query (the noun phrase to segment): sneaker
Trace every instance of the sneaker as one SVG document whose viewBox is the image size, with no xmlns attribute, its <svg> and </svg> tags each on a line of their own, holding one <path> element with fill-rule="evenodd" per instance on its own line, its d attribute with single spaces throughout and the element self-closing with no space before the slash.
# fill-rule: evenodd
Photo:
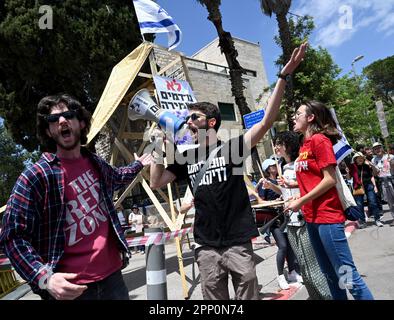
<svg viewBox="0 0 394 320">
<path fill-rule="evenodd" d="M 288 290 L 290 287 L 287 281 L 286 280 L 285 276 L 282 274 L 283 275 L 278 275 L 277 278 L 279 287 L 283 290 Z"/>
<path fill-rule="evenodd" d="M 359 229 L 363 229 L 367 227 L 367 223 L 362 221 L 360 221 L 359 224 Z"/>
<path fill-rule="evenodd" d="M 269 244 L 271 244 L 271 240 L 269 235 L 266 235 L 264 238 L 265 241 Z"/>
<path fill-rule="evenodd" d="M 383 227 L 384 225 L 381 221 L 377 220 L 376 219 L 375 224 L 377 227 Z"/>
<path fill-rule="evenodd" d="M 300 283 L 304 281 L 303 280 L 302 276 L 298 274 L 295 270 L 292 270 L 288 275 L 288 281 L 291 282 L 296 282 Z"/>
</svg>

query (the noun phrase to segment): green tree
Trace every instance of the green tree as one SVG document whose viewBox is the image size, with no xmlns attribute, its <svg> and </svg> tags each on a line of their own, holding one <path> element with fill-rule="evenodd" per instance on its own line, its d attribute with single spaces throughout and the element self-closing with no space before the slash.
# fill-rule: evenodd
<svg viewBox="0 0 394 320">
<path fill-rule="evenodd" d="M 375 93 L 378 98 L 382 99 L 385 104 L 391 109 L 394 105 L 394 54 L 384 59 L 378 60 L 369 65 L 363 69 L 363 73 L 370 81 L 370 85 L 372 89 Z"/>
<path fill-rule="evenodd" d="M 290 59 L 291 55 L 293 51 L 296 46 L 292 40 L 289 22 L 286 17 L 290 8 L 291 4 L 291 0 L 260 0 L 261 8 L 263 13 L 271 17 L 273 12 L 275 14 L 278 25 L 279 35 L 276 39 L 277 44 L 282 48 L 282 54 L 280 60 L 281 66 Z M 292 78 L 287 84 L 286 91 L 284 97 L 285 102 L 284 106 L 284 110 L 287 122 L 290 129 L 292 129 L 293 125 L 292 117 L 294 112 L 294 86 Z"/>
<path fill-rule="evenodd" d="M 304 100 L 318 100 L 329 105 L 335 104 L 336 94 L 336 89 L 335 80 L 340 73 L 340 69 L 334 62 L 327 50 L 321 47 L 315 48 L 309 47 L 306 53 L 304 60 L 297 69 L 293 77 L 293 82 L 292 105 L 286 104 L 282 105 L 289 127 L 292 128 L 292 117 L 295 110 Z M 303 42 L 307 41 L 314 29 L 314 25 L 312 17 L 308 16 L 303 16 L 295 19 L 292 17 L 288 20 L 288 24 L 292 47 L 297 47 Z M 278 57 L 275 63 L 280 69 L 282 67 L 285 59 L 283 54 Z M 279 46 L 282 40 L 276 35 L 275 41 Z"/>
<path fill-rule="evenodd" d="M 378 60 L 372 63 L 363 69 L 363 74 L 367 77 L 368 81 L 366 87 L 373 92 L 375 100 L 382 100 L 384 106 L 386 122 L 387 122 L 388 131 L 390 135 L 386 141 L 389 143 L 394 143 L 394 136 L 392 133 L 394 130 L 394 76 L 393 78 L 394 70 L 394 54 L 384 59 Z M 375 121 L 378 121 L 376 116 Z"/>
<path fill-rule="evenodd" d="M 372 145 L 372 138 L 377 139 L 380 135 L 380 129 L 374 104 L 373 97 L 373 91 L 371 91 L 365 81 L 360 77 L 350 77 L 347 75 L 336 80 L 333 84 L 335 88 L 335 99 L 330 102 L 335 108 L 337 114 L 338 120 L 345 135 L 351 145 L 361 144 Z"/>
<path fill-rule="evenodd" d="M 8 199 L 16 180 L 21 173 L 24 169 L 26 164 L 30 159 L 34 160 L 36 156 L 31 154 L 25 150 L 19 145 L 16 145 L 8 133 L 3 124 L 0 124 L 0 155 L 1 153 L 0 162 L 0 207 L 4 205 Z"/>
<path fill-rule="evenodd" d="M 4 0 L 0 6 L 0 116 L 5 119 L 5 124 L 16 143 L 31 151 L 37 148 L 38 142 L 35 136 L 35 116 L 37 103 L 44 95 L 66 92 L 75 96 L 92 112 L 100 97 L 112 68 L 118 62 L 141 42 L 138 26 L 131 0 L 63 0 L 38 0 L 34 1 L 18 0 Z M 41 5 L 50 5 L 53 15 L 53 29 L 41 29 L 39 23 L 49 12 L 39 13 Z"/>
<path fill-rule="evenodd" d="M 302 101 L 309 100 L 318 100 L 329 105 L 335 104 L 336 98 L 336 90 L 335 81 L 340 72 L 340 68 L 335 64 L 331 56 L 326 49 L 319 47 L 317 49 L 313 48 L 309 48 L 304 61 L 300 66 L 296 75 L 294 78 L 294 98 L 295 106 L 298 107 Z"/>
</svg>

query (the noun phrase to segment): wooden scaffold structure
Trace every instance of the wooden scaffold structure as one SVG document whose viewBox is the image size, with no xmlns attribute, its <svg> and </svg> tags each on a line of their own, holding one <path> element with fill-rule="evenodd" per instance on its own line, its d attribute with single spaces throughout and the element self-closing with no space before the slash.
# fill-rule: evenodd
<svg viewBox="0 0 394 320">
<path fill-rule="evenodd" d="M 127 115 L 127 107 L 131 99 L 138 90 L 145 88 L 149 90 L 152 95 L 156 95 L 153 77 L 157 75 L 186 81 L 192 86 L 188 75 L 188 71 L 184 56 L 176 52 L 169 52 L 166 48 L 147 42 L 143 42 L 113 68 L 106 86 L 93 115 L 91 128 L 88 137 L 88 144 L 96 142 L 96 148 L 99 144 L 97 137 L 101 134 L 101 148 L 104 152 L 97 150 L 99 155 L 103 156 L 111 165 L 120 166 L 129 163 L 134 160 L 134 154 L 141 155 L 148 142 L 146 138 L 150 136 L 156 125 L 145 120 L 130 121 Z M 149 185 L 149 175 L 148 168 L 144 168 L 131 184 L 120 194 L 116 194 L 115 208 L 137 187 L 141 186 L 148 196 L 166 225 L 171 232 L 181 230 L 184 225 L 185 214 L 180 214 L 174 204 L 174 197 L 171 184 L 167 185 L 167 193 L 160 189 L 156 191 L 169 206 L 169 214 L 164 208 L 160 201 Z M 188 299 L 189 294 L 183 264 L 181 239 L 175 236 L 175 240 L 184 299 Z M 189 187 L 185 193 L 190 193 Z M 158 106 L 160 100 L 156 98 Z M 177 194 L 178 200 L 181 195 Z"/>
</svg>

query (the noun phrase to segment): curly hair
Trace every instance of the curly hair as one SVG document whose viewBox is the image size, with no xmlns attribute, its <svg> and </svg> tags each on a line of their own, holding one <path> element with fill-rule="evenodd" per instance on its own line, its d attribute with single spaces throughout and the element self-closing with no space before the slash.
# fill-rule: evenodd
<svg viewBox="0 0 394 320">
<path fill-rule="evenodd" d="M 78 121 L 85 121 L 85 127 L 81 131 L 81 144 L 87 144 L 87 136 L 90 129 L 92 116 L 90 112 L 83 107 L 79 101 L 67 94 L 59 94 L 57 95 L 47 96 L 41 99 L 38 104 L 36 121 L 37 127 L 37 136 L 43 148 L 43 151 L 56 152 L 56 143 L 52 138 L 47 135 L 46 130 L 50 127 L 46 119 L 47 115 L 49 115 L 53 107 L 58 105 L 61 103 L 65 104 L 70 111 L 72 110 L 76 112 Z"/>
<path fill-rule="evenodd" d="M 215 105 L 211 103 L 207 102 L 198 102 L 196 103 L 188 104 L 188 109 L 191 110 L 195 110 L 199 111 L 203 113 L 207 116 L 207 119 L 215 118 L 216 119 L 216 123 L 214 127 L 215 132 L 216 130 L 217 132 L 221 124 L 221 114 L 219 108 Z"/>
<path fill-rule="evenodd" d="M 341 139 L 341 136 L 336 126 L 336 123 L 329 109 L 323 103 L 316 101 L 308 101 L 301 104 L 306 105 L 306 115 L 314 115 L 314 120 L 310 125 L 309 129 L 313 134 L 318 133 L 324 134 L 328 138 L 330 139 L 333 145 L 337 143 L 337 141 Z"/>
<path fill-rule="evenodd" d="M 291 131 L 285 131 L 283 132 L 279 132 L 274 138 L 274 144 L 276 144 L 284 146 L 286 150 L 287 155 L 288 154 L 291 161 L 295 161 L 297 158 L 299 154 L 300 144 L 300 139 L 299 135 L 295 132 Z"/>
</svg>

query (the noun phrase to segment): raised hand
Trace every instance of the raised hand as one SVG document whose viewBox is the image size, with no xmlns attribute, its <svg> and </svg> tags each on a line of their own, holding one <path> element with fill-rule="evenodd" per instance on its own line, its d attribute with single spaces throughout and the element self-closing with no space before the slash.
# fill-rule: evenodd
<svg viewBox="0 0 394 320">
<path fill-rule="evenodd" d="M 289 61 L 287 63 L 282 69 L 281 74 L 285 75 L 288 74 L 292 74 L 294 71 L 302 61 L 305 55 L 305 53 L 308 45 L 307 41 L 300 46 L 294 50 Z"/>
</svg>

